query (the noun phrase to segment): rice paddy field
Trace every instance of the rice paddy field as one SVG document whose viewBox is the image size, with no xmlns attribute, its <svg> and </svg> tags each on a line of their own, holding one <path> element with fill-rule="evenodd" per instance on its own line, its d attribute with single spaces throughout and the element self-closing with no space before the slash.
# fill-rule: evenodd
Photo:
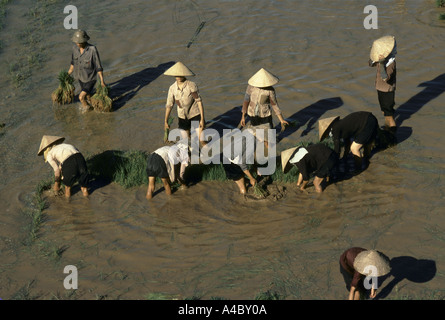
<svg viewBox="0 0 445 320">
<path fill-rule="evenodd" d="M 350 247 L 378 249 L 391 259 L 392 272 L 380 280 L 377 300 L 443 300 L 445 296 L 445 137 L 445 69 L 444 65 L 445 9 L 434 0 L 375 0 L 372 4 L 378 8 L 378 29 L 365 29 L 364 2 L 349 0 L 247 1 L 225 0 L 114 1 L 76 1 L 79 27 L 87 31 L 99 51 L 112 105 L 112 111 L 81 113 L 76 80 L 74 102 L 54 105 L 50 95 L 59 87 L 58 72 L 70 68 L 73 30 L 64 29 L 66 0 L 0 0 L 0 250 L 0 299 L 47 300 L 219 299 L 236 300 L 272 299 L 289 300 L 344 300 L 349 295 L 339 268 L 339 256 Z M 247 80 L 263 66 L 281 79 L 275 88 L 283 117 L 293 124 L 283 132 L 275 115 L 273 121 L 279 133 L 277 141 L 277 171 L 261 183 L 267 197 L 258 200 L 250 187 L 248 197 L 241 196 L 234 182 L 227 180 L 221 165 L 193 165 L 186 172 L 190 185 L 185 191 L 174 185 L 172 196 L 167 196 L 158 182 L 153 199 L 147 201 L 146 155 L 164 145 L 164 121 L 167 92 L 174 79 L 162 73 L 178 60 L 193 70 L 204 106 L 207 126 L 219 132 L 238 127 Z M 321 195 L 310 184 L 305 193 L 296 187 L 297 170 L 282 174 L 279 153 L 293 146 L 318 142 L 318 120 L 359 111 L 372 111 L 382 126 L 384 122 L 374 84 L 376 70 L 367 66 L 372 41 L 389 33 L 397 38 L 397 84 L 396 99 L 397 145 L 373 151 L 368 168 L 358 174 L 344 174 L 326 186 Z M 36 155 L 43 135 L 63 136 L 84 154 L 92 177 L 89 198 L 85 199 L 77 185 L 70 200 L 51 194 L 52 168 Z M 63 286 L 67 264 L 78 269 L 78 289 L 69 291 Z M 171 128 L 177 128 L 177 116 L 174 108 Z"/>
</svg>

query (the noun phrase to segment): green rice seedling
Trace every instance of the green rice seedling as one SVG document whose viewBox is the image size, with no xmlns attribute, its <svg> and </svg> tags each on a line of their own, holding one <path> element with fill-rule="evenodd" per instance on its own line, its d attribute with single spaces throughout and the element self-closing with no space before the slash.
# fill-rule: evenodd
<svg viewBox="0 0 445 320">
<path fill-rule="evenodd" d="M 439 16 L 439 20 L 445 20 L 445 13 L 441 13 Z"/>
<path fill-rule="evenodd" d="M 61 105 L 68 104 L 72 103 L 74 99 L 74 93 L 75 89 L 74 84 L 74 78 L 65 70 L 61 70 L 58 76 L 59 84 L 58 88 L 54 91 L 51 96 L 52 98 L 53 104 Z"/>
<path fill-rule="evenodd" d="M 96 87 L 96 91 L 95 94 L 91 97 L 90 102 L 95 111 L 102 112 L 111 112 L 112 110 L 113 101 L 109 96 L 109 90 L 110 90 L 109 86 L 104 86 L 104 88 L 98 80 Z"/>
<path fill-rule="evenodd" d="M 260 293 L 256 295 L 255 300 L 280 300 L 284 297 L 282 297 L 276 292 L 272 292 L 269 290 L 265 292 L 260 292 Z"/>
<path fill-rule="evenodd" d="M 290 124 L 286 125 L 281 125 L 281 129 L 280 133 L 284 132 L 286 129 L 286 128 L 290 127 L 288 128 L 293 127 L 295 127 L 300 123 L 296 120 L 288 122 Z"/>
<path fill-rule="evenodd" d="M 166 143 L 168 141 L 169 129 L 170 128 L 165 128 L 164 133 L 164 143 Z M 169 127 L 171 126 L 174 120 L 174 117 L 169 117 L 167 121 Z"/>
<path fill-rule="evenodd" d="M 176 295 L 160 293 L 150 293 L 148 294 L 147 294 L 143 297 L 147 300 L 177 300 L 178 298 Z"/>
<path fill-rule="evenodd" d="M 118 164 L 112 180 L 119 184 L 125 188 L 129 188 L 149 183 L 146 171 L 146 154 L 140 151 L 127 151 L 123 156 Z"/>
<path fill-rule="evenodd" d="M 445 0 L 436 0 L 436 3 L 437 7 L 445 7 Z"/>
<path fill-rule="evenodd" d="M 256 183 L 253 188 L 253 192 L 255 197 L 261 199 L 265 199 L 267 196 L 267 192 L 257 183 Z"/>
<path fill-rule="evenodd" d="M 17 291 L 10 299 L 11 300 L 33 300 L 38 298 L 38 296 L 36 295 L 32 295 L 30 290 L 34 285 L 35 280 L 31 280 L 33 281 L 30 281 Z"/>
</svg>

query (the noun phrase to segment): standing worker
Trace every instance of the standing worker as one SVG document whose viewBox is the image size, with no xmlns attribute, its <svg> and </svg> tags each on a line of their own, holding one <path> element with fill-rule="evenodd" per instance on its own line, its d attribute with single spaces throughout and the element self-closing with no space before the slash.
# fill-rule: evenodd
<svg viewBox="0 0 445 320">
<path fill-rule="evenodd" d="M 240 123 L 243 128 L 246 124 L 245 113 L 250 117 L 250 128 L 254 130 L 259 129 L 263 129 L 267 134 L 267 129 L 273 129 L 272 111 L 273 109 L 281 124 L 282 128 L 289 124 L 283 117 L 277 101 L 275 89 L 272 87 L 279 82 L 279 79 L 268 71 L 262 68 L 248 80 L 248 86 L 245 95 L 242 108 L 242 118 Z M 264 143 L 267 149 L 268 147 L 268 141 L 265 133 L 265 139 Z"/>
<path fill-rule="evenodd" d="M 189 138 L 192 125 L 192 121 L 199 121 L 199 126 L 197 129 L 197 134 L 201 143 L 201 133 L 205 126 L 204 110 L 202 100 L 197 85 L 193 82 L 187 79 L 186 77 L 195 75 L 190 69 L 181 62 L 178 62 L 164 72 L 164 75 L 175 77 L 176 81 L 169 87 L 166 105 L 164 129 L 169 129 L 170 127 L 168 120 L 172 109 L 175 103 L 177 105 L 178 123 L 178 128 L 184 131 L 182 138 L 183 139 Z"/>
<path fill-rule="evenodd" d="M 103 88 L 106 86 L 104 81 L 103 70 L 98 50 L 95 46 L 88 43 L 90 38 L 86 32 L 82 30 L 76 30 L 71 40 L 75 43 L 72 50 L 72 55 L 71 64 L 67 74 L 73 74 L 75 79 L 79 80 L 81 91 L 79 95 L 79 99 L 82 105 L 82 111 L 85 112 L 90 109 L 89 100 L 93 92 L 97 79 L 98 74 Z"/>
<path fill-rule="evenodd" d="M 397 73 L 395 57 L 397 53 L 396 41 L 394 36 L 385 36 L 374 41 L 371 50 L 369 64 L 372 68 L 377 66 L 375 85 L 378 95 L 378 100 L 385 119 L 385 129 L 389 130 L 394 135 L 397 129 L 394 117 L 395 96 L 396 86 L 396 79 Z"/>
</svg>

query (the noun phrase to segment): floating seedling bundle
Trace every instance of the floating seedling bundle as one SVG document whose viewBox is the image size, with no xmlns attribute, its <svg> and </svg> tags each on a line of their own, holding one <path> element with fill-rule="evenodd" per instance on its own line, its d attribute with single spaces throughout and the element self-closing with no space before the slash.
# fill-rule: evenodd
<svg viewBox="0 0 445 320">
<path fill-rule="evenodd" d="M 113 101 L 109 96 L 109 87 L 107 86 L 102 86 L 100 82 L 98 81 L 96 85 L 96 90 L 95 94 L 91 97 L 90 102 L 95 111 L 102 112 L 110 112 L 112 111 L 112 107 Z"/>
<path fill-rule="evenodd" d="M 59 85 L 57 89 L 52 93 L 52 98 L 53 104 L 63 105 L 72 103 L 74 99 L 74 93 L 75 89 L 74 84 L 74 79 L 67 71 L 63 70 L 58 74 Z"/>
</svg>

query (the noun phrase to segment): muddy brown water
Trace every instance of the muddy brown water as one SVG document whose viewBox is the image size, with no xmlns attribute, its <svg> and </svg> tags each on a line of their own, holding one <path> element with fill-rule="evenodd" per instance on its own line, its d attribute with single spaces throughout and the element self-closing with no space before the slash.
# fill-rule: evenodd
<svg viewBox="0 0 445 320">
<path fill-rule="evenodd" d="M 351 246 L 379 249 L 394 261 L 393 273 L 380 284 L 380 298 L 393 299 L 411 298 L 435 299 L 444 297 L 445 185 L 445 157 L 444 128 L 445 112 L 444 23 L 437 20 L 438 12 L 432 1 L 373 1 L 379 10 L 379 30 L 364 30 L 363 4 L 356 1 L 308 1 L 162 1 L 105 1 L 99 2 L 77 1 L 80 27 L 89 31 L 92 43 L 98 47 L 105 70 L 105 80 L 117 94 L 125 96 L 116 104 L 117 110 L 108 114 L 79 114 L 77 103 L 59 108 L 51 106 L 50 93 L 57 85 L 56 74 L 69 66 L 72 31 L 63 29 L 63 4 L 52 4 L 49 15 L 54 22 L 32 32 L 42 38 L 34 46 L 45 57 L 40 66 L 32 68 L 32 76 L 17 90 L 11 83 L 10 65 L 33 50 L 19 39 L 34 18 L 26 14 L 36 3 L 31 1 L 13 1 L 8 6 L 2 36 L 0 92 L 0 122 L 6 124 L 0 135 L 1 184 L 0 189 L 0 298 L 144 299 L 148 297 L 254 299 L 257 294 L 270 290 L 288 299 L 346 299 L 347 293 L 338 265 L 339 254 Z M 328 186 L 322 195 L 317 195 L 311 187 L 308 194 L 299 193 L 294 185 L 288 183 L 283 199 L 254 201 L 241 198 L 232 182 L 202 182 L 168 197 L 162 191 L 150 201 L 145 200 L 146 185 L 126 190 L 113 182 L 95 190 L 87 201 L 78 192 L 68 201 L 45 194 L 48 205 L 39 238 L 30 245 L 25 245 L 29 220 L 23 212 L 28 210 L 37 184 L 51 176 L 51 168 L 36 155 L 42 134 L 62 135 L 87 155 L 113 150 L 153 150 L 162 145 L 164 108 L 167 90 L 173 79 L 161 74 L 172 61 L 182 61 L 194 71 L 210 126 L 233 127 L 240 121 L 233 116 L 233 109 L 241 105 L 248 78 L 260 68 L 265 67 L 281 78 L 276 88 L 279 104 L 286 118 L 301 122 L 295 129 L 279 141 L 278 152 L 300 141 L 315 141 L 318 135 L 317 119 L 362 110 L 372 111 L 383 125 L 374 87 L 375 70 L 366 66 L 372 39 L 388 34 L 395 34 L 398 42 L 398 88 L 396 94 L 399 145 L 373 155 L 369 168 L 361 174 Z M 74 294 L 63 287 L 65 265 L 75 265 L 79 271 L 79 288 Z M 203 20 L 204 26 L 188 49 L 188 44 Z M 61 247 L 61 256 L 56 260 L 50 253 Z"/>
</svg>

